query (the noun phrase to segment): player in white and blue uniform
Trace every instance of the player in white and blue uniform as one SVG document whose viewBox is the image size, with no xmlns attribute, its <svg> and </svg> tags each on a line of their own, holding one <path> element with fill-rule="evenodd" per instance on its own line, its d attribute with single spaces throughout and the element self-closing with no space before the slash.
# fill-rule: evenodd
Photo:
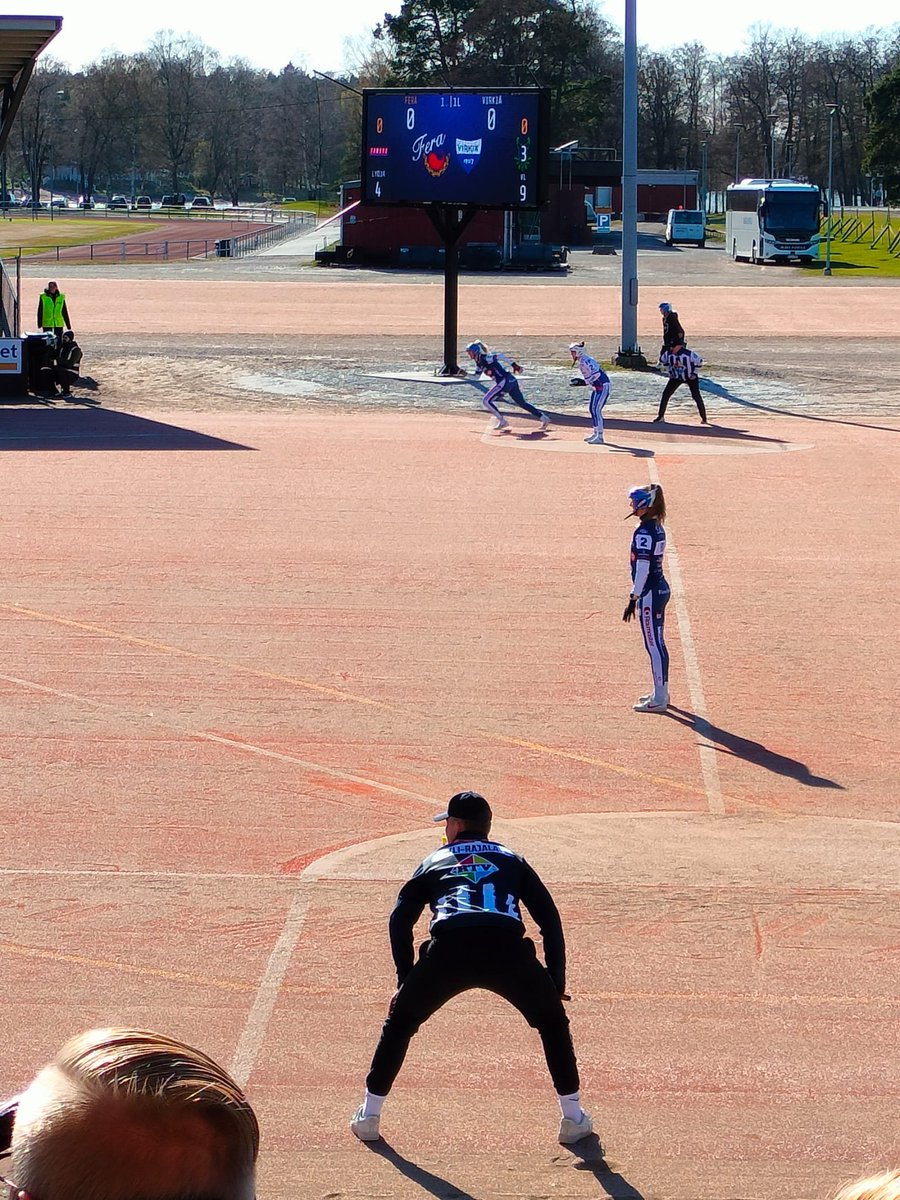
<svg viewBox="0 0 900 1200">
<path fill-rule="evenodd" d="M 509 423 L 496 407 L 496 400 L 502 395 L 540 421 L 542 433 L 550 427 L 550 418 L 525 400 L 515 374 L 521 370 L 519 364 L 502 354 L 491 352 L 482 341 L 473 341 L 466 346 L 466 352 L 475 364 L 475 377 L 485 374 L 495 382 L 483 396 L 483 406 L 495 416 L 494 429 L 500 431 L 508 428 Z"/>
<path fill-rule="evenodd" d="M 622 618 L 627 624 L 637 612 L 646 649 L 651 661 L 653 691 L 641 697 L 633 707 L 636 712 L 665 712 L 669 702 L 668 687 L 669 656 L 664 639 L 665 609 L 670 597 L 670 588 L 663 572 L 663 559 L 666 543 L 664 524 L 666 515 L 665 501 L 661 486 L 651 484 L 644 487 L 634 487 L 628 492 L 632 515 L 640 520 L 632 539 L 630 560 L 632 584 L 629 600 Z"/>
<path fill-rule="evenodd" d="M 585 342 L 571 342 L 569 349 L 574 363 L 578 366 L 585 381 L 592 388 L 589 403 L 589 407 L 593 428 L 592 434 L 583 440 L 590 444 L 604 444 L 604 432 L 602 410 L 609 396 L 610 386 L 609 377 L 597 361 L 585 352 Z M 578 382 L 577 378 L 572 382 Z"/>
</svg>

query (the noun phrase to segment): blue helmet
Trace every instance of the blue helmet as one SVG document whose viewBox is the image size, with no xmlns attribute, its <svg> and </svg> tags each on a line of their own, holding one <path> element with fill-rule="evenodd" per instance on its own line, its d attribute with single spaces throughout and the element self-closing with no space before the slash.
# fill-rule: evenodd
<svg viewBox="0 0 900 1200">
<path fill-rule="evenodd" d="M 672 307 L 670 303 L 666 302 L 660 302 L 659 309 L 663 314 L 667 314 L 672 311 Z"/>
<path fill-rule="evenodd" d="M 638 509 L 651 506 L 655 497 L 656 489 L 653 485 L 648 486 L 640 486 L 632 487 L 627 494 L 632 507 L 633 512 Z"/>
<path fill-rule="evenodd" d="M 479 341 L 474 341 L 465 346 L 465 351 L 471 354 L 480 352 L 484 349 L 484 345 Z"/>
</svg>

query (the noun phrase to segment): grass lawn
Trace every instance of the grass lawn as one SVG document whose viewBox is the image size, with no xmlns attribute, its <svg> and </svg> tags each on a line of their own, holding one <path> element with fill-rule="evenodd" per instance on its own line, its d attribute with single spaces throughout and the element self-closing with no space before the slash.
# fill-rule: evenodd
<svg viewBox="0 0 900 1200">
<path fill-rule="evenodd" d="M 334 215 L 337 210 L 333 201 L 317 200 L 305 200 L 279 205 L 279 208 L 286 212 L 314 212 L 318 219 Z"/>
<path fill-rule="evenodd" d="M 30 215 L 14 215 L 0 220 L 0 253 L 14 254 L 21 250 L 22 256 L 44 252 L 57 246 L 68 247 L 112 240 L 121 240 L 126 237 L 157 230 L 161 222 L 105 218 L 93 220 L 85 217 L 55 217 L 52 221 L 47 217 L 32 219 Z"/>
</svg>

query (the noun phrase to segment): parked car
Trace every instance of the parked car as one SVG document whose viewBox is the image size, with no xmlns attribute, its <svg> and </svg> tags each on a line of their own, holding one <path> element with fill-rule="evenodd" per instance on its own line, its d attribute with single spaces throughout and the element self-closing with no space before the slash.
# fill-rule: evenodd
<svg viewBox="0 0 900 1200">
<path fill-rule="evenodd" d="M 692 209 L 669 209 L 667 215 L 665 234 L 666 245 L 670 245 L 686 242 L 692 242 L 701 247 L 705 247 L 705 215 L 703 211 Z"/>
<path fill-rule="evenodd" d="M 53 197 L 50 202 L 50 207 L 57 209 L 68 209 L 68 201 L 63 197 Z"/>
<path fill-rule="evenodd" d="M 0 199 L 0 208 L 6 209 L 19 207 L 19 202 L 13 194 L 7 191 Z"/>
<path fill-rule="evenodd" d="M 129 206 L 127 198 L 123 195 L 115 195 L 107 202 L 107 209 L 114 210 L 128 210 Z"/>
<path fill-rule="evenodd" d="M 196 209 L 211 209 L 213 206 L 211 198 L 207 196 L 201 196 L 199 195 L 194 197 L 191 202 L 191 208 Z"/>
<path fill-rule="evenodd" d="M 152 199 L 148 196 L 142 195 L 136 197 L 132 205 L 133 210 L 148 210 L 152 208 Z"/>
<path fill-rule="evenodd" d="M 297 202 L 297 198 L 293 196 L 282 196 L 280 203 L 284 204 Z"/>
<path fill-rule="evenodd" d="M 176 207 L 185 208 L 187 201 L 184 193 L 164 194 L 159 205 L 163 208 Z"/>
<path fill-rule="evenodd" d="M 80 209 L 89 210 L 95 209 L 95 203 L 92 197 L 88 196 L 84 196 L 79 199 L 77 207 Z"/>
</svg>

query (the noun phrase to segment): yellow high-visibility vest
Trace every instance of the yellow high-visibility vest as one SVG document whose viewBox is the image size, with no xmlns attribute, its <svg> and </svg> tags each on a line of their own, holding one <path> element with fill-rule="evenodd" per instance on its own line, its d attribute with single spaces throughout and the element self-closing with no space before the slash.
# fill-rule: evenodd
<svg viewBox="0 0 900 1200">
<path fill-rule="evenodd" d="M 41 295 L 42 307 L 42 317 L 41 322 L 42 328 L 60 328 L 64 326 L 63 310 L 65 303 L 65 295 L 60 292 L 54 297 L 45 292 Z"/>
</svg>

